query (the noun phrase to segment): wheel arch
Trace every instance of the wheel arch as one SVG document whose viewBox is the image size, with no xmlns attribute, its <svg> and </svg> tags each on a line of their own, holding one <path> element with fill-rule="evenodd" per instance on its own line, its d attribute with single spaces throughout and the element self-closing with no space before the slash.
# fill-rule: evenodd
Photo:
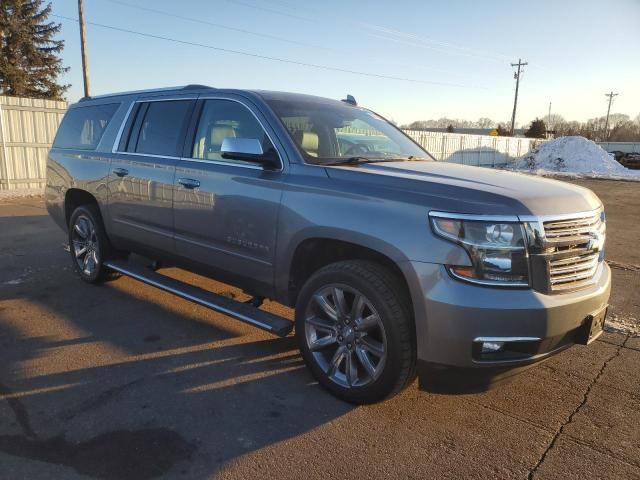
<svg viewBox="0 0 640 480">
<path fill-rule="evenodd" d="M 319 234 L 305 237 L 297 242 L 288 250 L 289 254 L 278 289 L 288 305 L 295 305 L 300 290 L 308 278 L 317 270 L 331 263 L 346 260 L 368 260 L 384 266 L 393 273 L 401 284 L 402 290 L 406 293 L 412 313 L 413 308 L 410 290 L 407 279 L 399 263 L 406 260 L 400 251 L 384 242 L 368 241 L 362 238 L 337 238 L 333 236 Z"/>
<path fill-rule="evenodd" d="M 82 205 L 92 204 L 96 206 L 99 212 L 101 212 L 100 205 L 98 201 L 94 195 L 87 191 L 79 188 L 70 188 L 65 192 L 64 205 L 65 224 L 68 228 L 69 221 L 75 209 Z"/>
</svg>

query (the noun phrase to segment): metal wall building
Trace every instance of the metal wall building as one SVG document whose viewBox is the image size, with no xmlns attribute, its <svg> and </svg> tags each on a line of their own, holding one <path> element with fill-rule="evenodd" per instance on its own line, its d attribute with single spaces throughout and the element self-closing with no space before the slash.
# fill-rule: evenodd
<svg viewBox="0 0 640 480">
<path fill-rule="evenodd" d="M 57 101 L 27 98 L 0 96 L 0 190 L 35 189 L 41 189 L 45 186 L 46 166 L 46 155 L 52 143 L 58 126 L 67 108 L 67 103 L 63 101 Z"/>
</svg>

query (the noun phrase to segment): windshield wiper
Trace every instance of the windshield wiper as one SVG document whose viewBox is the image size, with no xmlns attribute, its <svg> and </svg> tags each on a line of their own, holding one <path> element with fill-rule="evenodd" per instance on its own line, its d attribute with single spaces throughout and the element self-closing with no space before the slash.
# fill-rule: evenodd
<svg viewBox="0 0 640 480">
<path fill-rule="evenodd" d="M 380 158 L 376 157 L 374 158 L 370 157 L 356 156 L 344 158 L 334 160 L 327 162 L 323 162 L 323 165 L 347 165 L 367 163 L 392 162 L 404 161 L 406 159 L 394 158 Z"/>
</svg>

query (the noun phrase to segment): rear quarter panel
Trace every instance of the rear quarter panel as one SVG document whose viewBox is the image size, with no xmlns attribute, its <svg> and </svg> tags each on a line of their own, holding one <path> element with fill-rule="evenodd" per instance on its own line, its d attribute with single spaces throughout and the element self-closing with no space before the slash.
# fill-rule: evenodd
<svg viewBox="0 0 640 480">
<path fill-rule="evenodd" d="M 65 212 L 65 200 L 68 190 L 76 188 L 87 192 L 95 196 L 106 226 L 109 222 L 107 204 L 108 200 L 106 184 L 108 177 L 110 162 L 109 155 L 126 112 L 132 100 L 113 98 L 87 103 L 86 106 L 93 105 L 118 103 L 119 106 L 108 125 L 96 149 L 92 150 L 51 148 L 47 158 L 47 180 L 45 190 L 45 201 L 48 212 L 53 219 L 64 231 L 67 227 L 66 220 L 70 212 Z M 85 105 L 80 103 L 71 106 L 70 110 L 74 108 L 81 108 Z"/>
</svg>

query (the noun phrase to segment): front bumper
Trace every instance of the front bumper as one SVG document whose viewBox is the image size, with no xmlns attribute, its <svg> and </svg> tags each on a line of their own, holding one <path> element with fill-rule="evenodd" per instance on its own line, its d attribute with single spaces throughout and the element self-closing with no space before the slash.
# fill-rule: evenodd
<svg viewBox="0 0 640 480">
<path fill-rule="evenodd" d="M 404 266 L 414 305 L 416 325 L 419 371 L 455 367 L 480 373 L 480 369 L 492 369 L 498 372 L 506 372 L 516 367 L 532 364 L 575 343 L 575 338 L 589 315 L 605 307 L 608 301 L 611 287 L 611 276 L 609 267 L 603 261 L 594 277 L 594 284 L 577 291 L 562 294 L 546 295 L 531 289 L 496 288 L 472 285 L 452 278 L 442 265 L 417 262 L 409 262 Z M 474 340 L 483 337 L 529 337 L 541 340 L 523 354 L 494 356 L 489 360 L 477 358 L 477 344 L 474 355 Z"/>
</svg>

